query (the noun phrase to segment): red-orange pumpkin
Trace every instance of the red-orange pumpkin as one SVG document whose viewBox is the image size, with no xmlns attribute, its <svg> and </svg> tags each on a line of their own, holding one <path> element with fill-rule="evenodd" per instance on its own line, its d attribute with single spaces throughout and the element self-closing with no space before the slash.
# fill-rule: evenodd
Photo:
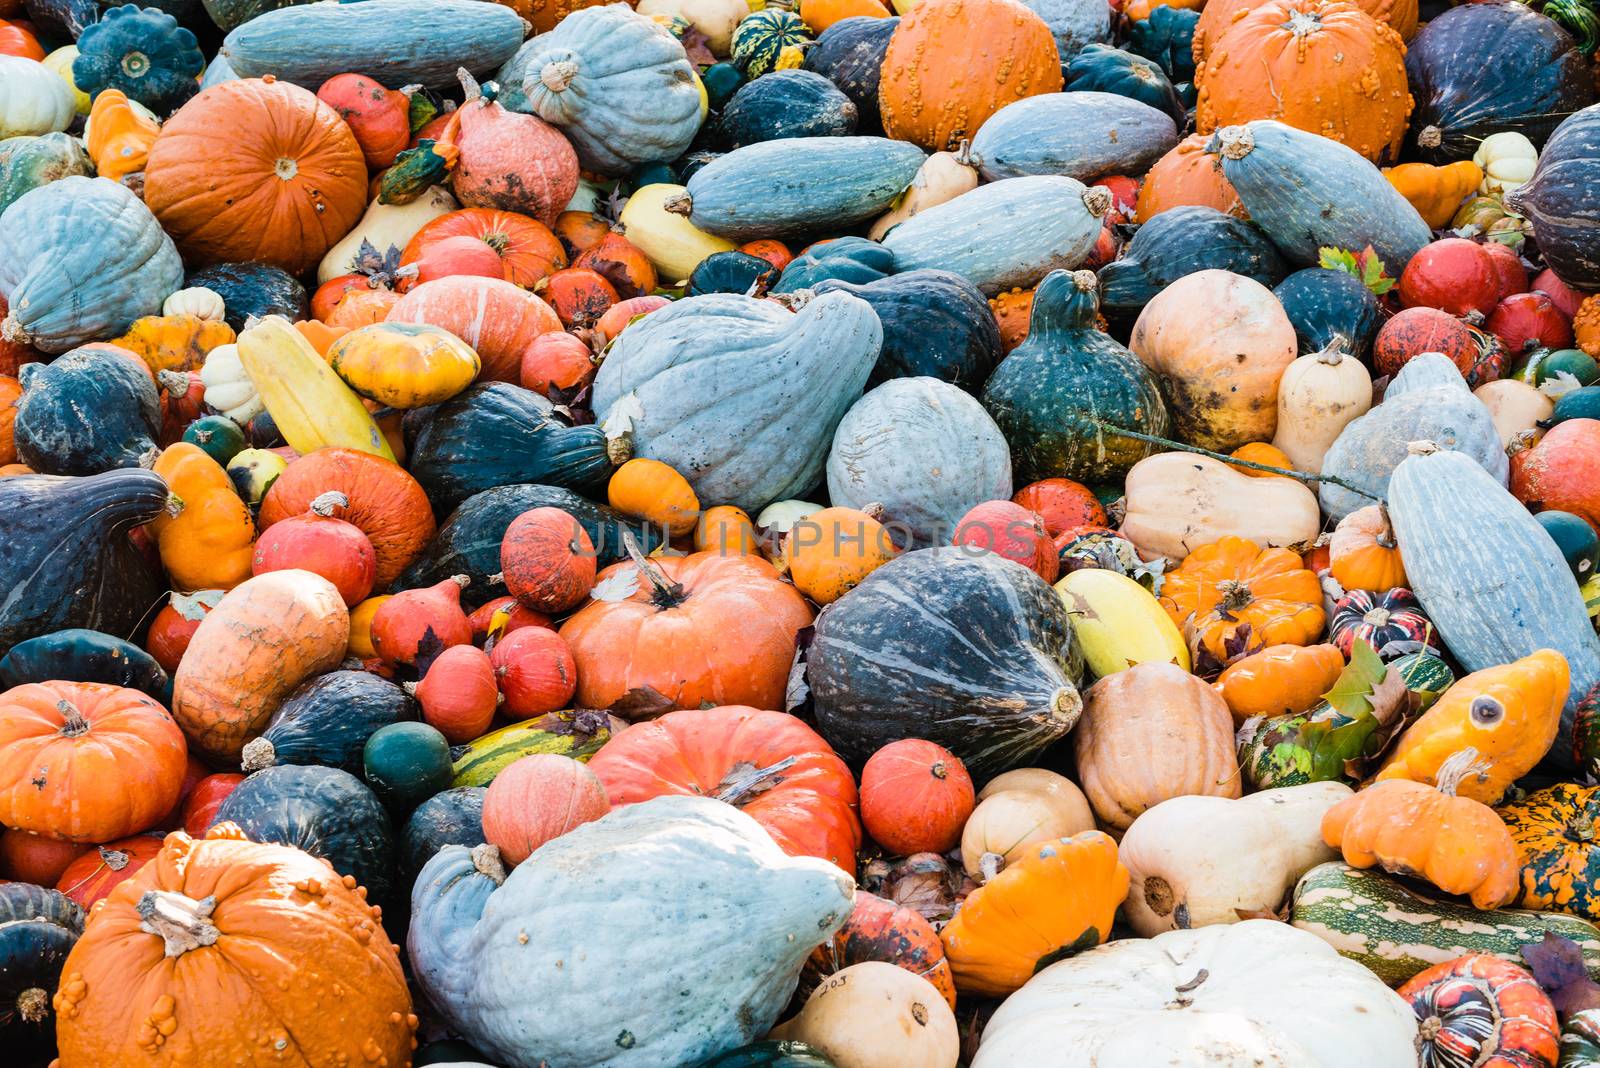
<svg viewBox="0 0 1600 1068">
<path fill-rule="evenodd" d="M 348 509 L 349 499 L 337 491 L 329 491 L 313 499 L 305 513 L 274 524 L 258 537 L 252 559 L 252 573 L 258 575 L 269 571 L 299 568 L 318 574 L 332 582 L 348 608 L 358 604 L 372 592 L 376 574 L 376 555 L 371 542 L 360 528 L 340 517 Z"/>
<path fill-rule="evenodd" d="M 839 970 L 868 961 L 879 961 L 895 965 L 929 980 L 953 1008 L 956 1003 L 956 988 L 940 937 L 930 922 L 917 912 L 862 890 L 857 890 L 851 916 L 833 938 L 814 951 L 804 967 L 801 983 L 802 990 L 814 987 Z"/>
<path fill-rule="evenodd" d="M 1180 142 L 1152 165 L 1140 187 L 1135 206 L 1136 221 L 1145 222 L 1165 211 L 1184 206 L 1209 207 L 1240 218 L 1248 217 L 1245 208 L 1222 171 L 1220 157 L 1208 154 L 1204 149 L 1211 135 L 1193 134 Z"/>
<path fill-rule="evenodd" d="M 403 92 L 388 89 L 362 74 L 347 73 L 337 75 L 323 83 L 316 96 L 332 108 L 349 127 L 361 149 L 368 166 L 375 170 L 388 167 L 409 143 L 411 133 L 409 120 L 410 98 Z"/>
<path fill-rule="evenodd" d="M 571 514 L 555 507 L 541 507 L 519 514 L 508 526 L 501 542 L 500 559 L 506 589 L 522 603 L 536 610 L 558 614 L 577 606 L 587 597 L 595 579 L 597 556 L 592 542 L 583 527 Z"/>
<path fill-rule="evenodd" d="M 591 327 L 620 299 L 617 291 L 607 279 L 594 270 L 575 267 L 558 271 L 546 280 L 540 291 L 554 308 L 562 323 L 569 328 L 578 329 Z"/>
<path fill-rule="evenodd" d="M 606 814 L 610 807 L 605 787 L 590 768 L 566 755 L 543 753 L 521 757 L 502 770 L 490 784 L 483 799 L 482 824 L 485 839 L 499 849 L 503 861 L 509 865 L 519 864 L 545 843 Z"/>
<path fill-rule="evenodd" d="M 146 637 L 145 648 L 167 673 L 175 672 L 184 652 L 206 613 L 219 602 L 225 591 L 219 590 L 204 590 L 189 594 L 172 592 L 167 602 L 155 616 Z"/>
<path fill-rule="evenodd" d="M 87 910 L 107 896 L 121 883 L 134 877 L 161 849 L 163 839 L 154 835 L 138 835 L 107 843 L 84 852 L 66 867 L 55 884 L 55 888 Z"/>
<path fill-rule="evenodd" d="M 494 615 L 503 609 L 507 614 L 507 619 L 500 632 L 502 636 L 522 627 L 529 626 L 550 627 L 551 621 L 550 616 L 522 605 L 515 597 L 506 595 L 492 599 L 474 610 L 468 617 L 473 630 L 473 643 L 481 646 L 489 635 Z"/>
<path fill-rule="evenodd" d="M 552 331 L 535 337 L 521 355 L 520 381 L 523 387 L 546 397 L 558 391 L 571 391 L 582 387 L 592 380 L 597 368 L 593 353 L 588 344 L 574 335 L 563 331 Z"/>
<path fill-rule="evenodd" d="M 560 130 L 533 115 L 511 111 L 481 95 L 476 84 L 468 81 L 466 101 L 458 111 L 459 123 L 454 139 L 460 157 L 452 173 L 452 188 L 464 208 L 501 208 L 521 212 L 550 227 L 576 192 L 580 165 L 575 150 Z"/>
<path fill-rule="evenodd" d="M 471 276 L 503 280 L 503 266 L 499 256 L 491 247 L 476 237 L 460 236 L 445 239 L 428 245 L 412 265 L 416 272 L 411 284 L 418 285 L 444 278 L 458 276 Z"/>
<path fill-rule="evenodd" d="M 1559 510 L 1578 515 L 1600 532 L 1600 419 L 1570 419 L 1557 424 L 1532 447 L 1515 453 L 1511 461 L 1511 491 L 1533 511 Z"/>
<path fill-rule="evenodd" d="M 892 853 L 902 855 L 924 852 L 944 853 L 958 845 L 963 828 L 975 805 L 975 792 L 971 779 L 959 758 L 934 742 L 912 738 L 893 742 L 874 753 L 863 768 L 860 787 L 862 819 L 870 836 Z"/>
<path fill-rule="evenodd" d="M 1029 568 L 1048 582 L 1055 582 L 1059 571 L 1059 560 L 1052 538 L 1039 514 L 1010 501 L 990 501 L 974 506 L 957 523 L 952 544 L 975 552 L 987 550 Z"/>
<path fill-rule="evenodd" d="M 340 329 L 345 332 L 376 323 L 385 321 L 390 311 L 399 300 L 399 294 L 389 288 L 354 289 L 346 292 L 321 322 L 327 327 Z"/>
<path fill-rule="evenodd" d="M 627 326 L 653 311 L 667 306 L 670 302 L 667 298 L 653 294 L 625 299 L 614 305 L 597 321 L 593 329 L 597 337 L 595 343 L 601 345 L 617 337 Z"/>
<path fill-rule="evenodd" d="M 53 886 L 70 863 L 91 847 L 13 829 L 0 830 L 0 878 L 32 883 L 41 886 Z"/>
<path fill-rule="evenodd" d="M 411 690 L 422 708 L 424 721 L 435 728 L 453 745 L 470 741 L 486 732 L 492 723 L 499 698 L 494 668 L 487 653 L 472 645 L 459 645 L 447 649 L 436 658 L 421 681 Z"/>
<path fill-rule="evenodd" d="M 561 330 L 561 321 L 544 299 L 499 277 L 454 276 L 421 283 L 405 295 L 389 310 L 388 321 L 434 325 L 461 338 L 478 353 L 482 362 L 479 380 L 518 382 L 523 354 L 540 335 Z"/>
<path fill-rule="evenodd" d="M 505 280 L 525 288 L 531 288 L 541 280 L 568 265 L 565 250 L 550 229 L 535 219 L 516 213 L 485 208 L 467 208 L 445 214 L 428 222 L 408 242 L 401 256 L 401 265 L 413 264 L 432 243 L 451 237 L 470 236 L 485 242 L 501 257 Z"/>
<path fill-rule="evenodd" d="M 1398 312 L 1379 329 L 1373 344 L 1373 362 L 1379 375 L 1394 375 L 1414 356 L 1429 352 L 1441 353 L 1451 359 L 1472 387 L 1499 378 L 1508 358 L 1494 337 L 1441 310 L 1427 307 L 1411 307 Z"/>
<path fill-rule="evenodd" d="M 1091 489 L 1077 482 L 1063 478 L 1048 478 L 1029 484 L 1016 491 L 1011 499 L 1014 503 L 1041 516 L 1050 536 L 1054 537 L 1066 531 L 1086 524 L 1103 525 L 1107 523 L 1106 511 Z"/>
<path fill-rule="evenodd" d="M 470 580 L 464 575 L 445 579 L 431 587 L 403 591 L 386 599 L 372 616 L 371 640 L 378 657 L 391 664 L 398 663 L 426 667 L 443 649 L 471 642 L 472 629 L 459 603 L 460 592 Z"/>
<path fill-rule="evenodd" d="M 506 635 L 495 643 L 489 655 L 495 679 L 504 700 L 504 712 L 518 721 L 567 708 L 576 689 L 577 671 L 573 656 L 566 643 L 557 632 L 544 627 L 523 627 Z"/>
<path fill-rule="evenodd" d="M 575 259 L 582 253 L 595 246 L 611 232 L 611 223 L 589 211 L 562 211 L 552 229 L 562 244 L 570 261 Z"/>
<path fill-rule="evenodd" d="M 183 805 L 182 820 L 182 829 L 193 837 L 202 837 L 215 820 L 216 814 L 222 803 L 244 779 L 244 775 L 233 771 L 208 775 L 197 784 Z"/>
<path fill-rule="evenodd" d="M 657 274 L 649 259 L 619 232 L 609 232 L 575 259 L 573 266 L 594 271 L 606 279 L 622 300 L 653 293 L 658 283 Z"/>
<path fill-rule="evenodd" d="M 35 35 L 21 25 L 12 23 L 0 22 L 0 55 L 12 56 L 42 61 L 46 58 L 46 53 Z"/>
</svg>

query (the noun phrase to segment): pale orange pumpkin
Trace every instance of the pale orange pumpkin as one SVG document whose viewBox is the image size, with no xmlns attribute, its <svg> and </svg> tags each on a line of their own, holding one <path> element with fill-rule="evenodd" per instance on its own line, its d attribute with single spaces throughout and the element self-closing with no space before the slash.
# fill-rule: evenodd
<svg viewBox="0 0 1600 1068">
<path fill-rule="evenodd" d="M 1301 556 L 1285 548 L 1262 548 L 1244 538 L 1229 536 L 1193 551 L 1178 569 L 1165 575 L 1160 601 L 1174 622 L 1190 636 L 1191 645 L 1202 648 L 1221 665 L 1274 644 L 1309 645 L 1321 635 L 1326 617 L 1320 585 L 1314 573 L 1304 568 Z"/>
<path fill-rule="evenodd" d="M 1248 213 L 1222 171 L 1220 158 L 1204 151 L 1210 135 L 1192 134 L 1180 142 L 1153 164 L 1141 183 L 1135 206 L 1135 217 L 1141 224 L 1165 211 L 1184 206 L 1209 207 L 1240 218 L 1246 218 Z"/>
<path fill-rule="evenodd" d="M 588 767 L 567 755 L 537 752 L 513 761 L 492 780 L 483 799 L 482 824 L 486 840 L 500 850 L 501 858 L 509 865 L 518 865 L 543 844 L 605 814 L 611 808 L 604 785 Z"/>
</svg>

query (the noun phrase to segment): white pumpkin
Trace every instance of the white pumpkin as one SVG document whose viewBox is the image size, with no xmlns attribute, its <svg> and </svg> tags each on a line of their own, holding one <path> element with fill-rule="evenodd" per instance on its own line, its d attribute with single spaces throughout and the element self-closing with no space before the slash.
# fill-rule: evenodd
<svg viewBox="0 0 1600 1068">
<path fill-rule="evenodd" d="M 28 135 L 38 135 L 66 130 L 75 115 L 75 104 L 72 88 L 54 71 L 37 61 L 23 57 L 0 55 L 0 139 Z"/>
<path fill-rule="evenodd" d="M 812 993 L 799 1015 L 774 1029 L 773 1038 L 807 1043 L 825 1055 L 838 1068 L 956 1068 L 960 1049 L 959 1033 L 954 1014 L 942 994 L 925 978 L 883 961 L 868 961 L 839 970 L 818 986 Z"/>
<path fill-rule="evenodd" d="M 1346 425 L 1369 410 L 1372 403 L 1372 382 L 1370 373 L 1359 360 L 1336 345 L 1322 352 L 1300 356 L 1285 369 L 1279 383 L 1277 401 L 1278 421 L 1272 444 L 1288 456 L 1295 469 L 1314 474 L 1320 474 L 1324 455 Z"/>
<path fill-rule="evenodd" d="M 732 35 L 739 22 L 749 15 L 752 9 L 747 0 L 640 0 L 635 9 L 641 14 L 653 17 L 682 17 L 707 38 L 707 47 L 717 58 L 730 55 Z"/>
<path fill-rule="evenodd" d="M 1128 921 L 1140 935 L 1148 937 L 1170 930 L 1239 922 L 1245 914 L 1276 911 L 1304 872 L 1339 855 L 1323 842 L 1320 826 L 1323 813 L 1352 792 L 1343 782 L 1315 782 L 1256 793 L 1239 799 L 1204 796 L 1182 796 L 1163 801 L 1136 817 L 1119 845 L 1119 857 L 1129 870 L 1131 891 L 1123 906 Z"/>
<path fill-rule="evenodd" d="M 214 348 L 207 354 L 200 373 L 204 389 L 204 402 L 242 427 L 266 410 L 265 406 L 258 394 L 257 388 L 244 369 L 236 344 L 223 344 Z"/>
<path fill-rule="evenodd" d="M 971 1068 L 1158 1068 L 1416 1068 L 1417 1019 L 1407 1002 L 1360 964 L 1343 958 L 1319 937 L 1272 920 L 1252 920 L 1109 943 L 1047 967 L 1001 1005 L 987 1024 Z"/>
<path fill-rule="evenodd" d="M 1130 470 L 1124 481 L 1125 509 L 1121 532 L 1146 559 L 1161 556 L 1177 562 L 1198 548 L 1234 534 L 1265 546 L 1309 545 L 1323 527 L 1317 499 L 1304 483 L 1284 476 L 1252 477 L 1220 461 L 1184 452 L 1167 452 L 1144 458 Z"/>
<path fill-rule="evenodd" d="M 162 316 L 188 315 L 202 320 L 215 321 L 222 320 L 225 315 L 225 303 L 222 297 L 214 291 L 205 287 L 192 287 L 179 290 L 168 296 L 162 305 Z"/>
<path fill-rule="evenodd" d="M 1505 194 L 1530 180 L 1538 164 L 1538 150 L 1524 134 L 1512 131 L 1506 131 L 1489 135 L 1479 145 L 1472 159 L 1484 174 L 1478 190 L 1484 194 Z"/>
<path fill-rule="evenodd" d="M 330 249 L 319 264 L 317 279 L 319 285 L 338 277 L 355 271 L 357 257 L 363 242 L 369 242 L 382 256 L 390 249 L 401 250 L 422 227 L 434 219 L 458 208 L 456 200 L 445 188 L 434 186 L 425 191 L 417 200 L 405 205 L 385 205 L 373 200 L 354 229 Z"/>
<path fill-rule="evenodd" d="M 976 161 L 970 154 L 968 142 L 963 141 L 957 152 L 942 151 L 932 154 L 919 168 L 910 185 L 896 200 L 890 209 L 874 223 L 868 235 L 872 240 L 880 241 L 891 229 L 922 211 L 947 202 L 977 187 L 980 179 Z"/>
<path fill-rule="evenodd" d="M 787 534 L 798 522 L 823 509 L 823 505 L 795 499 L 776 501 L 762 509 L 756 518 L 755 525 L 760 529 L 778 534 Z"/>
</svg>

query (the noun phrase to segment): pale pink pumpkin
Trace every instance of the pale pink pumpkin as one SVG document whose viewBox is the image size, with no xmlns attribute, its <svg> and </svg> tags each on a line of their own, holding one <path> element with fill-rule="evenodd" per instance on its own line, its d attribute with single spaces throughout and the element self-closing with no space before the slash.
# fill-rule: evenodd
<svg viewBox="0 0 1600 1068">
<path fill-rule="evenodd" d="M 503 279 L 457 275 L 423 282 L 408 292 L 389 310 L 387 321 L 433 325 L 446 330 L 465 341 L 479 354 L 482 364 L 479 381 L 519 382 L 523 353 L 539 335 L 563 329 L 557 314 L 542 298 Z"/>
<path fill-rule="evenodd" d="M 512 112 L 481 96 L 475 83 L 467 85 L 467 100 L 459 111 L 460 126 L 455 141 L 460 154 L 452 175 L 452 187 L 462 206 L 514 211 L 534 218 L 551 227 L 576 192 L 580 168 L 575 151 L 560 130 L 532 115 Z"/>
<path fill-rule="evenodd" d="M 482 825 L 486 840 L 499 849 L 503 861 L 509 865 L 518 864 L 547 842 L 608 813 L 610 806 L 603 783 L 583 764 L 567 756 L 555 754 L 534 754 L 520 758 L 503 769 L 488 786 L 483 802 Z"/>
</svg>

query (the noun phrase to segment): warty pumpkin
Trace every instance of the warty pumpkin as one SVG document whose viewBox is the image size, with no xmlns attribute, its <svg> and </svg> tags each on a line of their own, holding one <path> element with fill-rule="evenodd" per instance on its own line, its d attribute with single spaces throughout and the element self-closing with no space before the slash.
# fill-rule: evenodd
<svg viewBox="0 0 1600 1068">
<path fill-rule="evenodd" d="M 1267 0 L 1213 0 L 1201 7 L 1199 19 L 1195 25 L 1192 41 L 1192 50 L 1197 67 L 1204 64 L 1215 44 L 1237 23 L 1264 4 Z M 1404 40 L 1408 40 L 1416 33 L 1419 15 L 1417 0 L 1355 0 L 1355 4 L 1374 19 L 1389 26 Z"/>
<path fill-rule="evenodd" d="M 150 524 L 165 567 L 176 589 L 183 593 L 206 589 L 232 589 L 250 576 L 255 527 L 248 509 L 237 494 L 226 471 L 197 445 L 182 441 L 166 448 L 154 463 L 154 471 L 166 480 L 173 495 L 167 510 Z"/>
<path fill-rule="evenodd" d="M 234 331 L 220 319 L 204 319 L 188 314 L 173 315 L 163 314 L 158 316 L 148 316 L 135 320 L 125 334 L 109 342 L 139 355 L 153 372 L 200 370 L 211 350 L 219 346 L 233 343 L 236 338 Z"/>
<path fill-rule="evenodd" d="M 1303 567 L 1299 555 L 1284 548 L 1265 548 L 1240 537 L 1228 536 L 1193 551 L 1178 569 L 1165 575 L 1160 601 L 1174 622 L 1184 629 L 1192 645 L 1202 648 L 1218 663 L 1224 663 L 1274 644 L 1309 644 L 1321 636 L 1326 619 L 1320 585 L 1315 574 Z"/>
</svg>

